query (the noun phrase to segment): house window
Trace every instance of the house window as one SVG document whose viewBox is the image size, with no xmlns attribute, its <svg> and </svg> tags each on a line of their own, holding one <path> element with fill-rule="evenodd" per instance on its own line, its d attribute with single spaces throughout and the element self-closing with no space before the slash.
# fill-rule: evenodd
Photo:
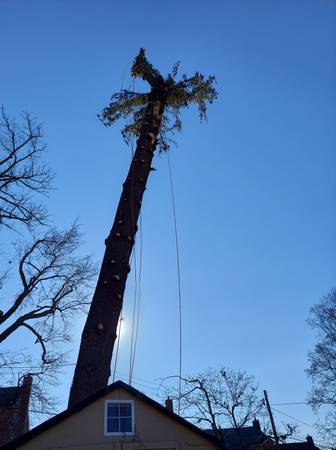
<svg viewBox="0 0 336 450">
<path fill-rule="evenodd" d="M 127 435 L 134 434 L 134 410 L 133 401 L 127 400 L 107 400 L 105 403 L 105 435 Z"/>
</svg>

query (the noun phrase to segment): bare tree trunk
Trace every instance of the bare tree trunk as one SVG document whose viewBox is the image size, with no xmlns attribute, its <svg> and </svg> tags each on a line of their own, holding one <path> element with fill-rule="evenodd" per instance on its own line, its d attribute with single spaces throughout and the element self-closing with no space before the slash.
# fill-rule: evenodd
<svg viewBox="0 0 336 450">
<path fill-rule="evenodd" d="M 143 118 L 141 130 L 136 149 L 123 189 L 111 231 L 105 242 L 106 247 L 98 281 L 84 329 L 82 335 L 79 353 L 69 399 L 69 407 L 74 405 L 107 385 L 110 374 L 110 367 L 113 349 L 116 338 L 117 327 L 122 305 L 127 277 L 130 270 L 130 257 L 132 252 L 142 200 L 149 174 L 152 169 L 151 164 L 156 146 L 156 139 L 159 131 L 166 100 L 165 86 L 163 82 L 152 88 L 148 105 Z"/>
</svg>

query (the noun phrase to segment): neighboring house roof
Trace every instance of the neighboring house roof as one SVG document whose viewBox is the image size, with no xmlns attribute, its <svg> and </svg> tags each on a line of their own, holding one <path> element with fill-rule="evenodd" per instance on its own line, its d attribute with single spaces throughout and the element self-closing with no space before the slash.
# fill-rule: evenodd
<svg viewBox="0 0 336 450">
<path fill-rule="evenodd" d="M 228 429 L 222 429 L 223 440 L 225 443 L 225 450 L 235 450 L 240 447 L 240 440 L 243 447 L 246 448 L 250 446 L 250 445 L 261 444 L 267 441 L 269 437 L 259 429 L 253 426 L 248 427 L 241 427 L 238 434 L 236 429 L 232 428 Z"/>
<path fill-rule="evenodd" d="M 186 427 L 199 434 L 199 435 L 215 444 L 219 445 L 217 439 L 210 434 L 187 421 L 165 407 L 129 385 L 121 381 L 117 381 L 102 389 L 73 407 L 69 408 L 34 428 L 13 441 L 1 447 L 0 450 L 13 450 L 24 444 L 44 432 L 63 421 L 69 417 L 83 409 L 87 406 L 114 390 L 119 389 L 124 389 L 137 398 L 145 402 L 157 410 Z"/>
<path fill-rule="evenodd" d="M 239 434 L 236 428 L 222 428 L 221 432 L 225 446 L 225 450 L 236 450 L 242 447 L 247 448 L 252 445 L 257 445 L 262 444 L 270 439 L 266 434 L 261 431 L 260 425 L 258 420 L 254 420 L 252 426 L 243 427 L 239 429 Z M 213 434 L 213 430 L 206 430 L 211 434 Z"/>
<path fill-rule="evenodd" d="M 314 442 L 311 436 L 307 436 L 307 441 L 305 442 L 285 443 L 281 444 L 281 450 L 319 450 L 319 448 L 315 446 Z"/>
</svg>

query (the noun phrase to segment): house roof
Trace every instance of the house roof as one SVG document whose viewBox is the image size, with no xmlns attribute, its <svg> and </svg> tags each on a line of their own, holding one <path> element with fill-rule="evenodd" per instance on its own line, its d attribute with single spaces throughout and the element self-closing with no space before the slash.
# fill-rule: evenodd
<svg viewBox="0 0 336 450">
<path fill-rule="evenodd" d="M 103 397 L 107 394 L 117 389 L 124 389 L 136 397 L 167 416 L 184 426 L 190 429 L 200 435 L 204 438 L 219 446 L 218 440 L 212 435 L 192 424 L 149 397 L 139 391 L 131 386 L 119 380 L 102 389 L 79 403 L 67 409 L 29 431 L 18 438 L 1 447 L 0 450 L 14 450 L 42 433 L 47 431 L 55 425 L 60 423 L 81 410 L 95 401 Z"/>
<path fill-rule="evenodd" d="M 266 442 L 269 438 L 266 434 L 261 431 L 259 421 L 254 421 L 254 425 L 252 426 L 243 427 L 239 429 L 239 435 L 236 428 L 222 428 L 221 433 L 223 438 L 223 442 L 225 442 L 225 450 L 235 450 L 240 447 L 240 439 L 243 448 L 247 448 L 251 445 L 257 445 Z M 206 430 L 211 434 L 213 434 L 213 430 Z"/>
<path fill-rule="evenodd" d="M 308 440 L 308 437 L 306 442 L 305 442 L 285 443 L 281 444 L 281 450 L 314 450 L 318 449 L 319 450 L 319 448 L 315 446 L 313 440 Z"/>
<path fill-rule="evenodd" d="M 222 432 L 223 440 L 225 443 L 225 450 L 234 450 L 240 447 L 240 438 L 243 447 L 247 447 L 254 444 L 261 444 L 268 440 L 268 436 L 260 430 L 253 426 L 239 428 L 239 436 L 235 428 L 226 428 L 221 430 Z"/>
</svg>

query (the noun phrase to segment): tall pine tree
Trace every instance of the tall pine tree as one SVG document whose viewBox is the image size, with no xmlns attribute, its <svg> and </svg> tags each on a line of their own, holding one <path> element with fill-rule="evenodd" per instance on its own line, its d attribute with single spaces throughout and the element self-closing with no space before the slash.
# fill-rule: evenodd
<svg viewBox="0 0 336 450">
<path fill-rule="evenodd" d="M 127 143 L 134 135 L 137 139 L 136 149 L 125 181 L 115 217 L 110 233 L 105 242 L 106 248 L 97 284 L 82 335 L 79 353 L 69 399 L 69 406 L 73 406 L 108 384 L 112 354 L 115 341 L 119 317 L 121 312 L 126 282 L 130 267 L 130 259 L 134 244 L 141 204 L 148 177 L 152 169 L 151 165 L 155 150 L 164 152 L 169 150 L 172 133 L 181 129 L 180 110 L 192 104 L 198 105 L 201 120 L 206 117 L 207 102 L 211 102 L 218 96 L 214 86 L 215 79 L 212 75 L 206 79 L 199 72 L 190 77 L 183 75 L 181 81 L 176 81 L 178 65 L 175 65 L 171 73 L 165 78 L 147 61 L 144 49 L 141 49 L 132 66 L 132 76 L 141 78 L 150 84 L 150 93 L 139 93 L 123 90 L 113 95 L 109 106 L 104 109 L 99 117 L 106 126 L 112 125 L 116 120 L 131 117 L 131 122 L 123 127 L 122 133 Z"/>
</svg>

